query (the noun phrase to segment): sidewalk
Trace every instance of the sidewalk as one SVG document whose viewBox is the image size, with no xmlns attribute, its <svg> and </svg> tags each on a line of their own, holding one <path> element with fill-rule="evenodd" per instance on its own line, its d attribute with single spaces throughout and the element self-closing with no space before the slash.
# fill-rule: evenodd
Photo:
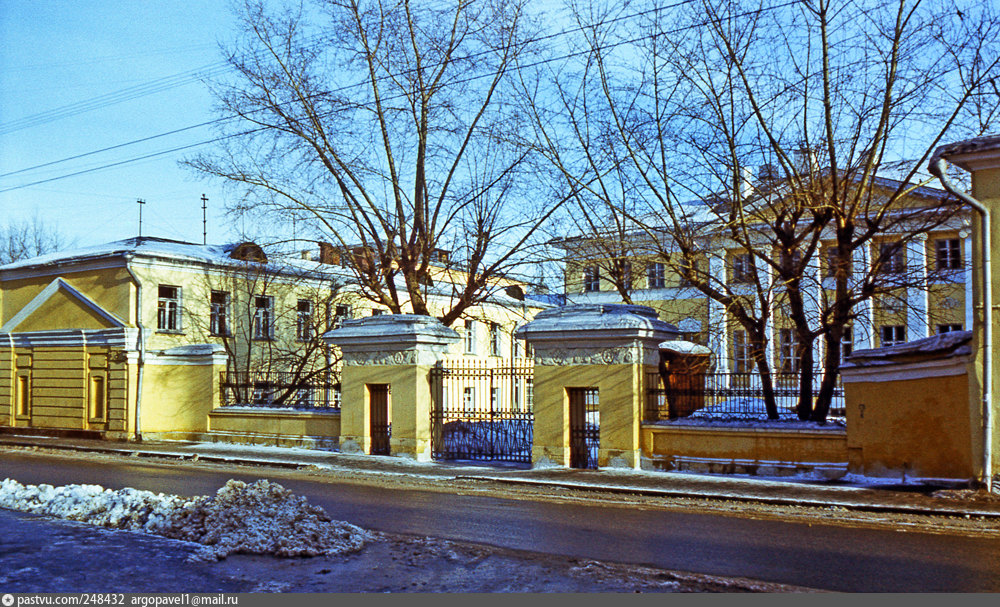
<svg viewBox="0 0 1000 607">
<path fill-rule="evenodd" d="M 931 488 L 915 484 L 863 482 L 854 485 L 841 481 L 818 481 L 799 478 L 770 478 L 614 469 L 582 470 L 555 468 L 532 469 L 510 465 L 489 465 L 467 462 L 417 463 L 409 460 L 386 456 L 349 455 L 326 451 L 291 448 L 251 446 L 223 443 L 200 443 L 171 441 L 134 443 L 0 434 L 0 446 L 37 447 L 49 449 L 183 460 L 196 459 L 203 462 L 260 465 L 293 469 L 317 467 L 334 473 L 338 470 L 377 475 L 399 475 L 414 479 L 486 481 L 543 487 L 671 497 L 709 498 L 774 504 L 837 507 L 854 510 L 966 516 L 1000 517 L 1000 501 L 971 501 L 930 497 Z"/>
</svg>

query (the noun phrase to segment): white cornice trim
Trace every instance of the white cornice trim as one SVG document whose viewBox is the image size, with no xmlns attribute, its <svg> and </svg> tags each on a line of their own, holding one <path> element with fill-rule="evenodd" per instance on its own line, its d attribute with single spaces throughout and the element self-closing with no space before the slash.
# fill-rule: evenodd
<svg viewBox="0 0 1000 607">
<path fill-rule="evenodd" d="M 6 338 L 0 337 L 0 343 L 7 343 L 17 348 L 98 346 L 123 348 L 127 350 L 132 350 L 137 340 L 138 329 L 123 327 L 110 329 L 94 330 L 68 329 L 61 330 L 15 333 L 7 333 Z"/>
<path fill-rule="evenodd" d="M 116 327 L 126 327 L 125 323 L 116 316 L 105 309 L 83 293 L 70 285 L 63 278 L 59 277 L 54 280 L 48 285 L 5 324 L 0 327 L 0 332 L 13 332 L 20 324 L 34 313 L 60 290 L 63 290 L 79 301 L 92 311 Z"/>
</svg>

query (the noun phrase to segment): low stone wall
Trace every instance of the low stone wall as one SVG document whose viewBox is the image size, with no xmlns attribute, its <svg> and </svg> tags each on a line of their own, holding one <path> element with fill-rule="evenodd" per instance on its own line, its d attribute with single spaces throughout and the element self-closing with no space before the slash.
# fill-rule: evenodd
<svg viewBox="0 0 1000 607">
<path fill-rule="evenodd" d="M 817 471 L 830 476 L 837 476 L 846 473 L 848 458 L 846 429 L 835 427 L 819 429 L 699 426 L 675 424 L 642 424 L 641 431 L 643 455 L 647 465 L 655 469 L 774 475 L 811 471 Z"/>
<path fill-rule="evenodd" d="M 327 411 L 271 410 L 245 407 L 228 407 L 214 410 L 209 415 L 209 433 L 199 438 L 222 442 L 290 447 L 325 448 L 337 448 L 341 427 L 340 411 Z"/>
</svg>

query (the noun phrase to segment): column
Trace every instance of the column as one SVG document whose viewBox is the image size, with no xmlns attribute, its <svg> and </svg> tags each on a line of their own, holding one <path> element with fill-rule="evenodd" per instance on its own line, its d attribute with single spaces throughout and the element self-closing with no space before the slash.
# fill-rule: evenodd
<svg viewBox="0 0 1000 607">
<path fill-rule="evenodd" d="M 458 333 L 431 317 L 415 315 L 383 315 L 344 321 L 340 327 L 324 334 L 323 338 L 328 344 L 341 348 L 343 365 L 341 375 L 342 393 L 340 450 L 345 453 L 372 453 L 370 385 L 389 385 L 390 454 L 425 461 L 431 460 L 431 439 L 430 416 L 432 404 L 430 369 L 443 358 L 449 346 L 461 340 Z"/>
<path fill-rule="evenodd" d="M 659 345 L 662 341 L 677 340 L 679 334 L 676 327 L 660 320 L 655 310 L 644 306 L 613 304 L 582 304 L 541 311 L 534 320 L 516 330 L 516 337 L 527 340 L 534 350 L 534 420 L 532 462 L 535 467 L 569 466 L 573 449 L 588 448 L 571 431 L 572 417 L 570 395 L 576 389 L 598 390 L 598 443 L 597 466 L 640 469 L 642 458 L 640 428 L 647 397 L 645 390 L 647 376 L 658 373 Z"/>
<path fill-rule="evenodd" d="M 963 229 L 959 233 L 963 246 L 963 263 L 965 311 L 965 315 L 964 330 L 973 330 L 975 309 L 975 300 L 973 292 L 973 243 L 970 229 Z"/>
<path fill-rule="evenodd" d="M 820 263 L 820 256 L 823 251 L 822 246 L 807 260 L 803 282 L 803 303 L 810 328 L 814 330 L 819 327 L 823 296 L 823 278 Z M 820 368 L 825 349 L 821 340 L 817 340 L 814 344 L 814 368 Z"/>
<path fill-rule="evenodd" d="M 857 315 L 853 327 L 853 350 L 869 349 L 874 347 L 874 339 L 876 328 L 874 327 L 873 302 L 869 299 L 857 304 Z M 850 282 L 850 290 L 856 290 L 858 286 L 871 271 L 871 258 L 869 245 L 865 245 L 853 251 L 852 258 L 852 274 Z"/>
<path fill-rule="evenodd" d="M 717 373 L 728 373 L 731 367 L 731 355 L 729 349 L 729 331 L 728 314 L 724 305 L 708 297 L 708 344 L 713 353 Z M 724 252 L 722 257 L 712 256 L 709 261 L 709 267 L 710 275 L 719 278 L 724 281 L 726 276 Z"/>
<path fill-rule="evenodd" d="M 930 336 L 930 331 L 928 315 L 929 309 L 929 287 L 927 279 L 927 256 L 926 252 L 927 238 L 926 234 L 919 234 L 906 244 L 906 265 L 907 281 L 912 285 L 907 288 L 907 322 L 906 335 L 908 342 Z"/>
</svg>

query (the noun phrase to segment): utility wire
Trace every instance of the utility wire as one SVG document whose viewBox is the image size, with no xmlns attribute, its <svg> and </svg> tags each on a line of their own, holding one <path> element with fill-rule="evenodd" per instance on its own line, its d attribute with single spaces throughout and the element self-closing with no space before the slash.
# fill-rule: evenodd
<svg viewBox="0 0 1000 607">
<path fill-rule="evenodd" d="M 144 155 L 70 173 L 2 189 L 0 194 L 16 190 L 108 169 L 205 145 L 266 130 L 271 127 L 263 126 L 256 128 Z M 132 141 L 0 175 L 1 178 L 37 169 L 152 140 L 185 131 L 235 119 L 238 116 L 225 116 L 217 119 Z M 644 35 L 602 46 L 600 50 L 607 50 L 659 36 L 668 35 L 704 26 L 712 21 L 706 21 L 690 25 Z M 659 7 L 611 19 L 602 23 L 612 23 L 690 4 L 699 0 L 683 0 L 666 7 Z M 594 49 L 588 49 L 539 60 L 521 67 L 530 68 L 591 53 Z M 741 18 L 798 4 L 802 0 L 790 0 L 784 3 L 735 15 L 729 18 Z M 546 35 L 529 41 L 534 43 L 591 28 L 595 25 L 585 25 Z M 322 94 L 338 93 L 366 85 L 369 81 L 362 81 L 333 89 Z M 451 81 L 451 84 L 461 84 L 481 79 L 493 75 L 485 74 Z M 403 77 L 415 70 L 410 69 L 396 74 L 383 76 L 381 80 Z M 405 97 L 404 92 L 383 98 L 383 102 Z M 492 52 L 484 51 L 466 57 L 470 59 Z M 263 108 L 252 113 L 263 112 L 268 108 Z M 331 111 L 318 117 L 327 117 Z"/>
</svg>

